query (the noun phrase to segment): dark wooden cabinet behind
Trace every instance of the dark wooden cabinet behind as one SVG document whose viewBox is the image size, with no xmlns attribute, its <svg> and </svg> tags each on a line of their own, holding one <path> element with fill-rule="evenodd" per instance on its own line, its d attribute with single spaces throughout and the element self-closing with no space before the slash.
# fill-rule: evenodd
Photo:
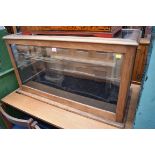
<svg viewBox="0 0 155 155">
<path fill-rule="evenodd" d="M 141 83 L 143 76 L 145 66 L 147 58 L 148 51 L 150 42 L 150 39 L 145 38 L 141 38 L 139 46 L 138 46 L 135 60 L 134 69 L 133 68 L 132 82 L 136 84 L 141 84 Z"/>
</svg>

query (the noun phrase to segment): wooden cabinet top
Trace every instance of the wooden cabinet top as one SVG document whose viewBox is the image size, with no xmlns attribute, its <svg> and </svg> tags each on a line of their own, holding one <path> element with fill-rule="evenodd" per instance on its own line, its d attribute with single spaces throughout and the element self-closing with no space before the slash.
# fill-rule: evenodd
<svg viewBox="0 0 155 155">
<path fill-rule="evenodd" d="M 140 31 L 138 30 L 134 30 L 130 29 L 132 30 L 122 30 L 122 36 L 121 36 L 117 38 L 108 38 L 90 37 L 83 37 L 65 36 L 51 36 L 33 35 L 20 35 L 14 34 L 3 37 L 6 40 L 36 40 L 41 41 L 39 40 L 50 41 L 55 41 L 70 42 L 91 43 L 108 44 L 125 45 L 138 46 L 138 44 L 140 36 Z"/>
</svg>

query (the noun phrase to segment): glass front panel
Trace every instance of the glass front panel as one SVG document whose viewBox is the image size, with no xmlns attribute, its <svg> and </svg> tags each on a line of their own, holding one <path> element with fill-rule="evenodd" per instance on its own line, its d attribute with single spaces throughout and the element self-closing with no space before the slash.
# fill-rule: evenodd
<svg viewBox="0 0 155 155">
<path fill-rule="evenodd" d="M 20 75 L 23 84 L 55 95 L 82 103 L 94 107 L 110 111 L 115 112 L 117 103 L 119 90 L 121 69 L 123 58 L 122 54 L 100 51 L 93 51 L 78 49 L 57 48 L 53 47 L 43 47 L 31 46 L 15 45 L 11 45 L 14 56 Z"/>
</svg>

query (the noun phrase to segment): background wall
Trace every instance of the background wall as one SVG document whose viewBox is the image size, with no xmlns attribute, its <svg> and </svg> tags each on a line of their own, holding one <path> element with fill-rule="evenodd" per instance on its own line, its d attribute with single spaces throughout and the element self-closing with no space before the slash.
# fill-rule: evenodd
<svg viewBox="0 0 155 155">
<path fill-rule="evenodd" d="M 0 29 L 0 100 L 5 96 L 13 91 L 18 88 L 18 85 L 15 74 L 14 73 L 14 68 L 13 70 L 12 66 L 8 52 L 4 41 L 2 38 L 4 37 L 2 36 L 8 35 L 7 31 L 4 29 Z M 0 116 L 0 126 L 1 128 L 5 128 L 4 122 L 3 121 Z M 11 108 L 7 109 L 12 112 L 14 115 L 15 111 L 16 110 L 12 110 Z"/>
<path fill-rule="evenodd" d="M 155 128 L 155 27 L 153 27 L 152 38 L 152 42 L 149 51 L 148 60 L 149 64 L 150 65 L 146 66 L 146 71 L 145 75 L 141 92 L 141 96 L 140 98 L 138 107 L 135 119 L 134 128 Z"/>
</svg>

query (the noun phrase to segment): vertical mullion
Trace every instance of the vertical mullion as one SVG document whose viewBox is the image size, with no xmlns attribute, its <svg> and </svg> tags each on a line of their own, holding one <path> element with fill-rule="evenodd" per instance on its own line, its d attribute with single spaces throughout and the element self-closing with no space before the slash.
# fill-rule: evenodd
<svg viewBox="0 0 155 155">
<path fill-rule="evenodd" d="M 9 44 L 6 42 L 6 44 L 10 57 L 12 64 L 14 68 L 15 75 L 16 75 L 19 86 L 21 89 L 22 83 L 22 82 L 17 68 L 15 60 L 13 55 L 12 50 Z"/>
<path fill-rule="evenodd" d="M 116 121 L 119 122 L 123 122 L 124 114 L 126 103 L 127 98 L 128 94 L 128 91 L 130 87 L 131 79 L 132 70 L 134 62 L 135 52 L 134 50 L 137 48 L 134 47 L 127 47 L 126 49 L 127 51 L 125 55 L 124 53 L 124 59 L 122 67 L 123 67 L 121 73 L 121 79 L 119 92 L 117 105 L 116 110 Z"/>
</svg>

